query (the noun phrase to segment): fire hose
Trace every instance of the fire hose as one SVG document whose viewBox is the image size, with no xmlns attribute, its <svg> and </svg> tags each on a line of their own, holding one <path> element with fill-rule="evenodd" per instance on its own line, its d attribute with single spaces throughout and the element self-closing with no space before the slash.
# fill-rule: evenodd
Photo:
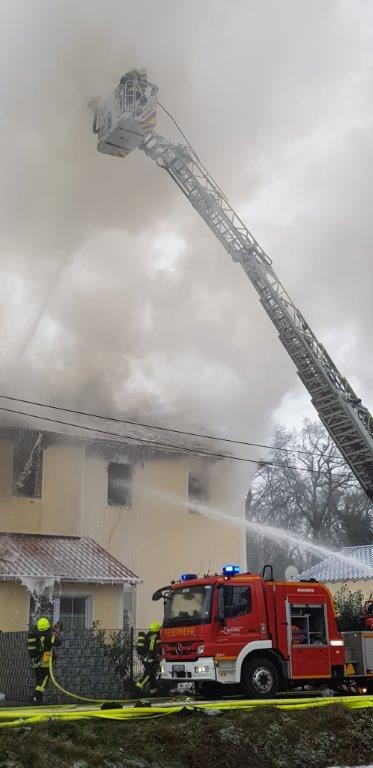
<svg viewBox="0 0 373 768">
<path fill-rule="evenodd" d="M 30 707 L 22 709 L 16 708 L 0 708 L 0 728 L 28 726 L 51 720 L 58 721 L 62 723 L 85 719 L 127 720 L 156 718 L 174 715 L 193 714 L 193 712 L 208 714 L 222 714 L 227 711 L 251 711 L 266 707 L 270 707 L 286 711 L 294 711 L 328 706 L 338 704 L 350 709 L 373 708 L 373 696 L 349 696 L 287 699 L 242 700 L 230 701 L 187 703 L 176 702 L 172 704 L 165 702 L 162 706 L 159 702 L 154 706 L 130 706 L 122 708 L 122 704 L 132 704 L 140 699 L 99 699 L 79 695 L 65 689 L 57 680 L 54 673 L 52 654 L 49 661 L 49 671 L 52 683 L 59 692 L 77 701 L 94 705 L 109 704 L 118 705 L 118 708 L 102 709 L 91 708 L 73 709 L 67 706 L 55 705 L 41 709 Z"/>
<path fill-rule="evenodd" d="M 103 699 L 88 697 L 83 696 L 69 691 L 61 686 L 56 679 L 54 672 L 53 665 L 53 654 L 51 653 L 49 660 L 49 672 L 52 683 L 57 690 L 67 696 L 76 700 L 93 704 L 118 704 L 118 706 L 124 703 L 139 702 L 139 697 L 131 699 L 109 699 L 107 698 Z"/>
</svg>

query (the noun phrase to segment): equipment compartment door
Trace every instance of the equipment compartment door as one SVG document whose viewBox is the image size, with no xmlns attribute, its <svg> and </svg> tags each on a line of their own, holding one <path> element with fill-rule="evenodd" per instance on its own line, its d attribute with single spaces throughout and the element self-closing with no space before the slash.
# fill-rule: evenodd
<svg viewBox="0 0 373 768">
<path fill-rule="evenodd" d="M 291 665 L 290 670 L 290 675 L 292 679 L 319 678 L 327 678 L 331 677 L 330 651 L 328 638 L 325 601 L 318 595 L 314 602 L 288 602 L 287 609 L 288 644 Z"/>
</svg>

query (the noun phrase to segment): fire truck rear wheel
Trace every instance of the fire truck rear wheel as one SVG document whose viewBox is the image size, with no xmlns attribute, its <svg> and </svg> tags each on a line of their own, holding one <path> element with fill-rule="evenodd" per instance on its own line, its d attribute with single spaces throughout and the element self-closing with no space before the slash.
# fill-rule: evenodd
<svg viewBox="0 0 373 768">
<path fill-rule="evenodd" d="M 262 658 L 257 658 L 249 660 L 245 666 L 243 673 L 243 686 L 246 693 L 252 698 L 260 699 L 273 698 L 276 694 L 279 688 L 279 674 L 275 664 L 268 659 Z"/>
</svg>

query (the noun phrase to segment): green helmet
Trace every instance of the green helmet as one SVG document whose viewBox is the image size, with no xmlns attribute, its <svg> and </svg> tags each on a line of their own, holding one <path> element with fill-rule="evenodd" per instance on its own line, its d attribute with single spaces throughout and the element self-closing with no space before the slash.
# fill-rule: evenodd
<svg viewBox="0 0 373 768">
<path fill-rule="evenodd" d="M 37 622 L 37 627 L 38 631 L 43 632 L 41 631 L 46 631 L 50 628 L 50 624 L 49 620 L 45 617 L 40 617 Z"/>
<path fill-rule="evenodd" d="M 156 622 L 152 622 L 149 627 L 149 631 L 152 632 L 159 632 L 161 628 L 161 627 L 160 623 Z"/>
</svg>

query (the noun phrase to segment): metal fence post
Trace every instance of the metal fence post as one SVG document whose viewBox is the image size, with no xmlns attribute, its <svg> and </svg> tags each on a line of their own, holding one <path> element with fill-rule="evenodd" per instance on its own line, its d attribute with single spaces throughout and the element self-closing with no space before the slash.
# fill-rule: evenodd
<svg viewBox="0 0 373 768">
<path fill-rule="evenodd" d="M 131 626 L 130 631 L 130 695 L 134 694 L 133 693 L 134 687 L 134 630 L 133 626 Z"/>
</svg>

